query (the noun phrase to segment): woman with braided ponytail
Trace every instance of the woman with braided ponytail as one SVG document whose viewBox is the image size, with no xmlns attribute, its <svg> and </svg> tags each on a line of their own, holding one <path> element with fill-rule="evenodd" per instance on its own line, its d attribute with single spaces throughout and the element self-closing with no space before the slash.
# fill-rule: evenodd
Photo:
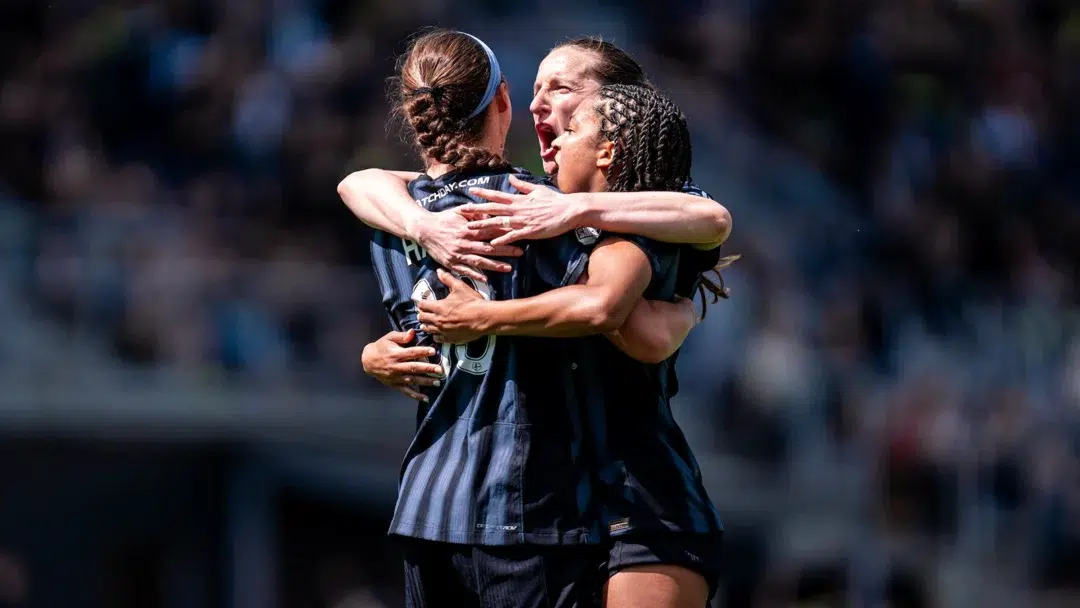
<svg viewBox="0 0 1080 608">
<path fill-rule="evenodd" d="M 586 230 L 526 243 L 519 252 L 501 250 L 510 272 L 491 274 L 469 284 L 447 272 L 419 244 L 380 230 L 372 238 L 372 260 L 386 309 L 396 330 L 402 334 L 413 373 L 429 375 L 418 396 L 418 429 L 406 455 L 390 533 L 403 541 L 408 606 L 594 606 L 603 582 L 595 574 L 609 556 L 601 526 L 606 508 L 600 477 L 613 471 L 608 452 L 605 413 L 611 398 L 586 384 L 591 356 L 611 356 L 631 364 L 644 334 L 663 335 L 670 355 L 693 325 L 692 308 L 669 301 L 677 258 L 661 245 L 634 237 L 607 237 L 597 246 L 598 233 Z M 512 108 L 498 61 L 488 46 L 470 34 L 436 29 L 415 39 L 400 64 L 397 83 L 398 106 L 426 168 L 407 184 L 412 203 L 430 212 L 454 211 L 481 200 L 470 192 L 475 187 L 514 192 L 511 182 L 544 187 L 541 180 L 515 170 L 502 158 Z M 510 303 L 517 297 L 537 304 L 536 309 L 471 336 L 451 339 L 422 324 L 418 306 L 437 301 L 462 312 L 477 302 Z M 662 378 L 663 364 L 638 364 L 646 367 L 625 370 Z M 595 341 L 611 347 L 611 352 L 595 353 Z M 648 288 L 659 302 L 642 300 Z M 623 508 L 612 498 L 610 509 Z M 662 175 L 662 161 L 652 169 Z M 662 393 L 662 384 L 647 386 Z"/>
</svg>

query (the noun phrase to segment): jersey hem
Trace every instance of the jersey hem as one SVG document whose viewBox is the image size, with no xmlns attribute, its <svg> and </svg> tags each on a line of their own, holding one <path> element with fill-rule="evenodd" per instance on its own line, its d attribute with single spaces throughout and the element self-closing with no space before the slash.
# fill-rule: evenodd
<svg viewBox="0 0 1080 608">
<path fill-rule="evenodd" d="M 506 531 L 489 529 L 481 530 L 447 529 L 436 526 L 428 526 L 421 524 L 415 524 L 411 526 L 397 525 L 388 530 L 388 535 L 455 544 L 500 546 L 522 544 L 555 546 L 562 545 L 591 545 L 601 543 L 600 538 L 594 538 L 586 530 L 577 530 L 559 533 Z"/>
</svg>

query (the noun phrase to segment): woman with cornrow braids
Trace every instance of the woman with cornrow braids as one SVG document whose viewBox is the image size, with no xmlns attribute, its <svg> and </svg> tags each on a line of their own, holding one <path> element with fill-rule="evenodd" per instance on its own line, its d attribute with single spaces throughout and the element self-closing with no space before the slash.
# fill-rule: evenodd
<svg viewBox="0 0 1080 608">
<path fill-rule="evenodd" d="M 718 515 L 703 486 L 697 463 L 670 409 L 672 361 L 649 364 L 631 360 L 612 347 L 619 342 L 591 338 L 575 342 L 571 360 L 588 409 L 583 431 L 596 468 L 591 510 L 602 525 L 608 553 L 600 568 L 605 580 L 602 603 L 608 606 L 705 606 L 714 593 L 719 582 L 722 529 Z M 552 141 L 553 157 L 560 167 L 555 179 L 563 192 L 679 191 L 687 181 L 691 164 L 691 143 L 684 115 L 670 99 L 649 86 L 607 85 L 581 102 L 560 136 Z M 537 326 L 557 329 L 565 314 L 588 290 L 582 286 L 563 287 L 534 297 L 502 302 L 478 300 L 461 282 L 453 282 L 447 299 L 419 303 L 422 329 L 452 343 L 488 334 L 512 335 Z M 675 296 L 681 252 L 678 246 L 635 238 L 638 251 L 623 250 L 619 264 L 645 266 L 636 276 L 646 298 L 667 299 Z M 588 280 L 605 267 L 595 259 L 620 243 L 620 237 L 607 237 L 596 248 L 588 269 Z"/>
<path fill-rule="evenodd" d="M 692 308 L 670 302 L 677 256 L 659 244 L 637 237 L 604 236 L 588 229 L 525 243 L 518 253 L 509 245 L 496 254 L 521 254 L 502 258 L 510 272 L 486 274 L 483 282 L 451 275 L 417 243 L 380 230 L 372 238 L 372 259 L 386 309 L 404 344 L 413 374 L 426 374 L 431 382 L 413 394 L 419 399 L 417 432 L 404 459 L 399 494 L 389 532 L 403 541 L 408 606 L 595 606 L 607 577 L 597 577 L 597 568 L 609 560 L 601 474 L 610 468 L 605 415 L 611 396 L 598 391 L 597 376 L 579 374 L 577 362 L 602 344 L 628 366 L 662 336 L 669 355 L 693 326 Z M 407 184 L 413 203 L 431 212 L 455 211 L 480 200 L 470 190 L 516 191 L 510 182 L 547 189 L 549 185 L 523 172 L 515 172 L 502 156 L 512 108 L 496 55 L 479 39 L 461 32 L 433 30 L 415 39 L 400 63 L 397 85 L 398 107 L 426 168 Z M 489 300 L 500 305 L 523 301 L 525 311 L 469 336 L 454 336 L 426 324 L 417 307 L 437 301 L 462 314 Z M 641 363 L 638 372 L 662 378 L 663 364 Z M 601 193 L 607 186 L 599 179 L 590 187 Z M 663 395 L 662 383 L 648 386 Z M 653 167 L 656 174 L 663 174 L 662 162 Z M 642 299 L 648 289 L 657 301 Z"/>
</svg>

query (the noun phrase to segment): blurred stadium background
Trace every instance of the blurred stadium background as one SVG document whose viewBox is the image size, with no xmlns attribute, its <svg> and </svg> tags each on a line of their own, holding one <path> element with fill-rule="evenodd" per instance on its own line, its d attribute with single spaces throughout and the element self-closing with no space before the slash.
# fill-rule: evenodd
<svg viewBox="0 0 1080 608">
<path fill-rule="evenodd" d="M 367 233 L 336 198 L 335 184 L 353 168 L 417 166 L 388 124 L 384 82 L 404 38 L 421 25 L 450 25 L 482 36 L 500 56 L 517 105 L 511 159 L 538 169 L 527 107 L 536 65 L 553 42 L 572 35 L 601 34 L 631 51 L 687 111 L 695 138 L 695 179 L 731 209 L 736 227 L 728 249 L 744 256 L 727 276 L 734 293 L 692 334 L 678 367 L 684 388 L 675 414 L 693 438 L 712 494 L 729 524 L 730 573 L 718 605 L 729 606 L 1080 606 L 1080 340 L 1076 280 L 1080 251 L 1080 11 L 1070 0 L 676 0 L 587 6 L 565 0 L 159 0 L 4 0 L 0 5 L 0 605 L 38 608 L 357 608 L 401 605 L 399 561 L 383 536 L 399 463 L 413 426 L 413 406 L 361 375 L 361 347 L 387 328 L 368 266 Z"/>
</svg>

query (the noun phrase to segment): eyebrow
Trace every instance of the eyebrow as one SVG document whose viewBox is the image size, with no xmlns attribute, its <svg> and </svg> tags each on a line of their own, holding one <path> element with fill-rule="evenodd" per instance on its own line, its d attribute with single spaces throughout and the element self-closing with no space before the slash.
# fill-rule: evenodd
<svg viewBox="0 0 1080 608">
<path fill-rule="evenodd" d="M 552 86 L 558 86 L 560 85 L 572 88 L 579 88 L 580 84 L 576 81 L 572 79 L 559 77 L 550 77 L 545 81 Z M 540 81 L 534 82 L 533 93 L 538 92 L 542 85 Z"/>
</svg>

